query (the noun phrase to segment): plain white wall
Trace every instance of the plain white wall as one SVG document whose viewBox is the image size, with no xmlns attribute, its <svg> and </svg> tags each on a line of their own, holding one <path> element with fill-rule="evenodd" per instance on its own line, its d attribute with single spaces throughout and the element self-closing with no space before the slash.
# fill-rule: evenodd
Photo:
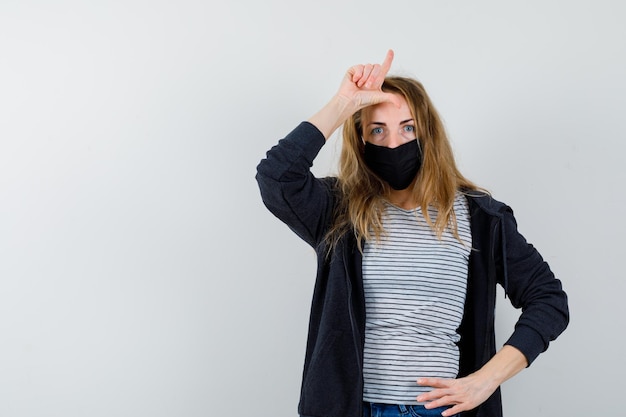
<svg viewBox="0 0 626 417">
<path fill-rule="evenodd" d="M 244 415 L 295 416 L 315 265 L 313 251 L 263 208 L 254 179 L 255 167 L 268 148 L 331 98 L 346 69 L 356 63 L 380 61 L 389 47 L 397 51 L 392 73 L 415 76 L 423 81 L 445 120 L 463 172 L 515 208 L 521 231 L 539 248 L 569 292 L 572 325 L 534 365 L 503 386 L 507 417 L 614 414 L 618 412 L 626 361 L 622 352 L 625 283 L 619 266 L 624 255 L 624 179 L 626 84 L 626 6 L 619 0 L 450 1 L 323 1 L 305 3 L 283 0 L 223 2 L 192 0 L 165 1 L 45 2 L 4 0 L 0 5 L 0 415 L 4 417 L 167 416 Z M 499 340 L 505 340 L 517 315 L 502 296 L 498 311 Z M 323 150 L 313 169 L 322 176 L 333 171 L 337 156 L 337 140 Z"/>
</svg>

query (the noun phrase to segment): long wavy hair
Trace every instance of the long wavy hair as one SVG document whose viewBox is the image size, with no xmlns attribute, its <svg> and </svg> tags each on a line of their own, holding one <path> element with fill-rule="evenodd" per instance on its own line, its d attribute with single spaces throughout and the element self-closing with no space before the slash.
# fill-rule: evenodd
<svg viewBox="0 0 626 417">
<path fill-rule="evenodd" d="M 456 218 L 453 207 L 455 195 L 458 190 L 469 192 L 476 190 L 486 191 L 478 187 L 462 175 L 456 165 L 452 149 L 441 119 L 421 83 L 411 78 L 392 76 L 386 78 L 382 86 L 383 91 L 398 94 L 406 99 L 416 126 L 416 132 L 423 154 L 423 162 L 412 189 L 412 195 L 419 204 L 426 221 L 440 240 L 447 227 L 459 241 Z M 344 123 L 342 132 L 343 140 L 340 158 L 337 184 L 339 197 L 333 224 L 325 238 L 329 249 L 335 246 L 341 236 L 349 232 L 354 233 L 361 251 L 363 240 L 380 240 L 383 236 L 382 215 L 386 198 L 390 190 L 389 185 L 373 173 L 367 166 L 363 158 L 364 148 L 361 110 Z M 437 209 L 437 215 L 434 221 L 429 215 L 428 206 Z"/>
</svg>

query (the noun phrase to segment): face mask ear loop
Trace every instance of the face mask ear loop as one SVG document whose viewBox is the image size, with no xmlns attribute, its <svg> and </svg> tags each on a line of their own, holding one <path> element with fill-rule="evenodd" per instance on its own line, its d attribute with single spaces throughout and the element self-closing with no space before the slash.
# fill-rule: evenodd
<svg viewBox="0 0 626 417">
<path fill-rule="evenodd" d="M 417 139 L 418 151 L 419 152 L 418 156 L 421 156 L 423 159 L 423 152 L 421 148 L 421 142 L 419 138 L 415 138 Z"/>
</svg>

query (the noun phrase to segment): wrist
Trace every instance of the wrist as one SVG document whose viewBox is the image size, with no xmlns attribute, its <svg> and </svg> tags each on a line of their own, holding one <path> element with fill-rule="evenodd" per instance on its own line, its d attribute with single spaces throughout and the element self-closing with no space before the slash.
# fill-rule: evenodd
<svg viewBox="0 0 626 417">
<path fill-rule="evenodd" d="M 341 120 L 342 118 L 342 123 L 349 118 L 360 109 L 359 105 L 354 100 L 340 94 L 337 94 L 330 99 L 329 105 L 332 106 L 337 113 L 336 113 Z"/>
<path fill-rule="evenodd" d="M 340 127 L 344 122 L 358 110 L 358 108 L 352 100 L 340 95 L 334 95 L 327 104 L 314 115 L 307 120 L 317 127 L 323 134 L 326 139 L 330 137 L 334 131 Z"/>
<path fill-rule="evenodd" d="M 475 376 L 482 379 L 486 383 L 495 388 L 509 379 L 525 368 L 527 363 L 524 355 L 517 349 L 511 346 L 505 345 L 498 353 L 480 369 L 475 372 Z"/>
</svg>

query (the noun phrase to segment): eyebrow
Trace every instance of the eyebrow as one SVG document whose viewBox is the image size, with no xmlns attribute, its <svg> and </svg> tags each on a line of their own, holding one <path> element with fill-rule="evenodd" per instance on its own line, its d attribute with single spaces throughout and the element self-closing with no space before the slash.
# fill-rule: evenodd
<svg viewBox="0 0 626 417">
<path fill-rule="evenodd" d="M 386 126 L 386 123 L 380 122 L 371 122 L 366 125 L 368 126 L 373 125 L 382 126 Z M 415 119 L 411 118 L 400 122 L 400 125 L 406 124 L 407 123 L 415 121 L 413 120 Z"/>
</svg>

